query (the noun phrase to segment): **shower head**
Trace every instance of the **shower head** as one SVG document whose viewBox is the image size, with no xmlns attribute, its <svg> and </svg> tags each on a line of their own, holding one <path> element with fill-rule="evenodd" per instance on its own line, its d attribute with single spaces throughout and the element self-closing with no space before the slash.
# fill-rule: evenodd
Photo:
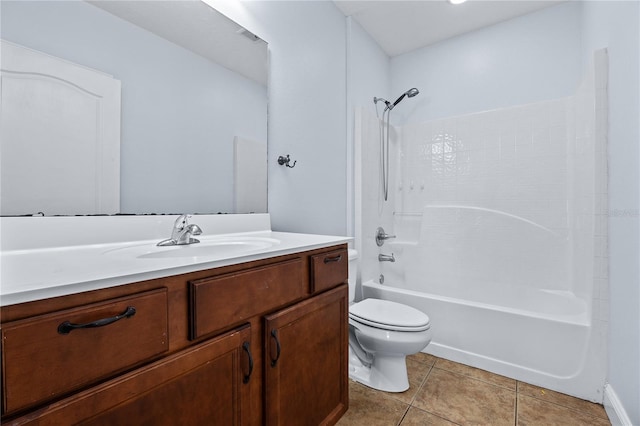
<svg viewBox="0 0 640 426">
<path fill-rule="evenodd" d="M 411 88 L 400 96 L 392 105 L 387 105 L 388 109 L 392 109 L 406 97 L 413 97 L 419 94 L 419 90 L 416 88 Z"/>
<path fill-rule="evenodd" d="M 409 97 L 413 97 L 419 94 L 419 90 L 416 88 L 410 88 L 406 93 L 407 96 Z"/>
</svg>

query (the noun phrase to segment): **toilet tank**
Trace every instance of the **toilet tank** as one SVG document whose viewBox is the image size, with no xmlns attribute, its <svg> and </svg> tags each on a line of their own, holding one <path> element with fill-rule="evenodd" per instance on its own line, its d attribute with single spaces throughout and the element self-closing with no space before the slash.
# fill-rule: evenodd
<svg viewBox="0 0 640 426">
<path fill-rule="evenodd" d="M 358 268 L 357 270 L 358 258 L 358 252 L 353 249 L 349 249 L 348 251 L 349 265 L 348 263 L 349 269 L 348 283 L 349 289 L 349 302 L 353 302 L 355 300 L 355 296 Z"/>
</svg>

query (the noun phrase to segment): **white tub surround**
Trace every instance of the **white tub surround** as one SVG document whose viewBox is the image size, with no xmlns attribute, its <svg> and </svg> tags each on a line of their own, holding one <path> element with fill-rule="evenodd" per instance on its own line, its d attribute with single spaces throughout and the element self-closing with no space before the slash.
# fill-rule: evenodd
<svg viewBox="0 0 640 426">
<path fill-rule="evenodd" d="M 597 51 L 584 79 L 574 96 L 429 121 L 414 120 L 396 129 L 391 149 L 396 150 L 389 202 L 379 209 L 376 177 L 379 162 L 370 161 L 378 146 L 364 153 L 367 140 L 362 140 L 362 232 L 362 295 L 396 301 L 422 310 L 432 319 L 433 339 L 426 352 L 592 401 L 602 402 L 606 373 L 608 310 L 607 199 L 608 60 L 606 50 Z M 358 134 L 363 137 L 375 135 L 376 117 L 363 112 L 358 123 L 363 127 Z M 378 225 L 397 237 L 378 248 L 372 238 Z M 396 262 L 377 262 L 377 255 L 394 253 Z"/>
<path fill-rule="evenodd" d="M 391 286 L 397 284 L 401 286 L 408 283 L 388 280 L 389 285 L 382 285 L 369 281 L 362 284 L 364 297 L 384 299 L 409 305 L 428 314 L 432 322 L 433 340 L 424 352 L 533 384 L 601 403 L 602 379 L 600 368 L 600 337 L 584 319 L 587 313 L 563 314 L 540 313 L 530 309 L 544 309 L 546 306 L 518 307 L 521 297 L 533 296 L 543 302 L 540 294 L 487 294 L 487 300 L 494 296 L 507 306 L 497 305 L 487 301 L 477 301 L 417 291 Z M 556 306 L 562 302 L 563 295 L 548 294 L 546 299 Z M 578 300 L 570 300 L 573 308 L 580 308 Z M 513 296 L 512 304 L 507 298 Z M 476 284 L 470 281 L 469 286 Z"/>
<path fill-rule="evenodd" d="M 233 253 L 199 252 L 194 256 L 186 255 L 159 257 L 147 256 L 157 242 L 170 237 L 172 228 L 177 215 L 147 216 L 26 217 L 0 217 L 1 254 L 0 261 L 0 305 L 2 306 L 110 287 L 129 283 L 191 272 L 325 247 L 350 241 L 348 237 L 275 232 L 271 230 L 270 214 L 251 214 L 247 215 L 194 215 L 189 221 L 202 227 L 201 245 L 168 247 L 173 250 L 199 249 L 205 245 L 239 240 L 265 242 L 247 250 L 229 250 Z"/>
</svg>

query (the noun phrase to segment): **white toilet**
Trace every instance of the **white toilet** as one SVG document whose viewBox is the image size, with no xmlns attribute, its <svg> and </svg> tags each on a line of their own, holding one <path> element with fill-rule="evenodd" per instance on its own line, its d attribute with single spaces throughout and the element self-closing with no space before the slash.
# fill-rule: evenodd
<svg viewBox="0 0 640 426">
<path fill-rule="evenodd" d="M 375 389 L 390 392 L 403 392 L 409 388 L 405 356 L 422 351 L 431 340 L 429 317 L 421 311 L 403 304 L 377 299 L 365 299 L 354 304 L 357 272 L 357 251 L 349 249 L 349 375 L 351 379 Z"/>
</svg>

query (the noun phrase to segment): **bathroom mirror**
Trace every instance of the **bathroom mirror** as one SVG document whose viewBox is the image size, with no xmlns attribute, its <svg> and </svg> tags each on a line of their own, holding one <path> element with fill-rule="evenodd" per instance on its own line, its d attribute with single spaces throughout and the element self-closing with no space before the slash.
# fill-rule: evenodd
<svg viewBox="0 0 640 426">
<path fill-rule="evenodd" d="M 45 215 L 217 213 L 267 212 L 267 87 L 268 59 L 266 43 L 200 0 L 122 1 L 1 1 L 2 130 L 1 173 L 1 215 L 29 215 L 41 212 Z"/>
</svg>

